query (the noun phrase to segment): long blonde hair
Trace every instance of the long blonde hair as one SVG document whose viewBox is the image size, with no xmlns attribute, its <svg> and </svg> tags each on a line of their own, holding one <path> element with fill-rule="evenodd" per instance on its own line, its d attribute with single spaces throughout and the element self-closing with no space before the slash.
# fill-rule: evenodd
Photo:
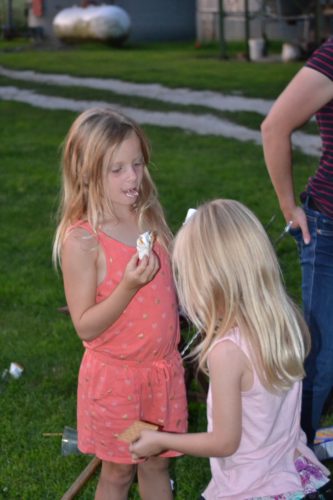
<svg viewBox="0 0 333 500">
<path fill-rule="evenodd" d="M 175 239 L 172 257 L 175 281 L 180 302 L 190 320 L 203 334 L 202 340 L 193 353 L 199 359 L 199 367 L 207 373 L 207 358 L 210 347 L 216 339 L 226 334 L 231 328 L 238 326 L 246 339 L 257 367 L 258 374 L 266 388 L 272 391 L 287 389 L 296 381 L 304 377 L 303 362 L 309 348 L 309 333 L 301 313 L 286 293 L 275 253 L 264 229 L 253 213 L 238 201 L 217 199 L 200 206 L 197 211 L 180 230 Z"/>
<path fill-rule="evenodd" d="M 55 236 L 53 248 L 53 261 L 56 265 L 61 257 L 61 248 L 67 231 L 70 226 L 80 220 L 87 220 L 96 233 L 104 215 L 112 213 L 112 204 L 106 195 L 104 187 L 105 173 L 115 150 L 128 136 L 133 131 L 139 139 L 145 164 L 142 182 L 140 187 L 138 199 L 133 208 L 138 214 L 139 229 L 156 231 L 158 239 L 167 248 L 171 240 L 172 236 L 165 219 L 163 211 L 159 202 L 156 188 L 147 167 L 150 160 L 150 150 L 148 141 L 143 131 L 135 121 L 109 108 L 91 108 L 78 116 L 72 125 L 65 140 L 62 157 L 62 191 L 58 217 L 59 221 Z"/>
</svg>

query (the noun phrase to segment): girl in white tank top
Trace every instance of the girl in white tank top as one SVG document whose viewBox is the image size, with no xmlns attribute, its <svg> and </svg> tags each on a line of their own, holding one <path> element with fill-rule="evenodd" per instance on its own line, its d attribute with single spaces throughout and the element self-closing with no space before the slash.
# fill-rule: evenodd
<svg viewBox="0 0 333 500">
<path fill-rule="evenodd" d="M 204 500 L 298 500 L 323 488 L 329 489 L 328 469 L 321 464 L 306 445 L 304 434 L 300 427 L 301 384 L 304 376 L 303 361 L 309 350 L 309 334 L 302 315 L 287 295 L 283 285 L 276 256 L 264 229 L 254 214 L 239 202 L 231 200 L 215 200 L 201 206 L 182 227 L 176 237 L 173 253 L 174 274 L 180 303 L 190 320 L 202 333 L 202 340 L 193 353 L 201 369 L 209 375 L 210 383 L 207 401 L 208 432 L 177 435 L 159 432 L 143 431 L 140 439 L 130 446 L 134 457 L 156 455 L 167 449 L 174 449 L 190 455 L 210 457 L 212 479 L 203 493 Z"/>
</svg>

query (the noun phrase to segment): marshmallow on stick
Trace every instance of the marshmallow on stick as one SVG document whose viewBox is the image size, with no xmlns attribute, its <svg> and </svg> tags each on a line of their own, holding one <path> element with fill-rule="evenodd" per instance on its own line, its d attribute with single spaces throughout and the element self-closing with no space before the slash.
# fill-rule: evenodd
<svg viewBox="0 0 333 500">
<path fill-rule="evenodd" d="M 144 256 L 146 256 L 145 255 L 149 257 L 151 251 L 155 240 L 155 233 L 152 231 L 148 231 L 143 233 L 138 237 L 137 242 L 137 249 L 140 261 Z"/>
<path fill-rule="evenodd" d="M 118 439 L 127 442 L 127 443 L 131 443 L 139 439 L 141 431 L 144 430 L 148 430 L 157 431 L 159 427 L 157 425 L 142 421 L 136 421 L 122 433 L 118 436 Z"/>
</svg>

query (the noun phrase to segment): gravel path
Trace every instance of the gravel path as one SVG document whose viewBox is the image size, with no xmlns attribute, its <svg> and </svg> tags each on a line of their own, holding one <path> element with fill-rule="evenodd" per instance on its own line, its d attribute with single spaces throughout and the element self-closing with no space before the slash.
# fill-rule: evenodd
<svg viewBox="0 0 333 500">
<path fill-rule="evenodd" d="M 33 71 L 19 71 L 7 69 L 0 66 L 0 75 L 6 77 L 23 81 L 29 81 L 64 86 L 70 86 L 83 87 L 111 91 L 118 94 L 142 97 L 176 104 L 187 105 L 196 105 L 224 111 L 254 111 L 261 114 L 266 115 L 274 101 L 226 95 L 217 92 L 207 91 L 196 91 L 184 88 L 171 89 L 159 84 L 141 84 L 121 81 L 114 79 L 107 79 L 80 77 L 75 77 L 67 75 L 37 73 Z"/>
<path fill-rule="evenodd" d="M 173 89 L 157 84 L 141 84 L 125 82 L 113 79 L 84 78 L 55 74 L 44 74 L 31 71 L 22 71 L 10 70 L 0 66 L 0 75 L 12 79 L 64 86 L 73 86 L 107 90 L 124 95 L 133 95 L 166 102 L 185 105 L 198 105 L 222 111 L 254 111 L 265 116 L 272 105 L 272 101 L 267 100 L 225 95 L 217 92 L 207 91 L 196 91 L 184 88 Z M 243 141 L 251 141 L 261 146 L 261 136 L 259 131 L 235 124 L 231 121 L 208 114 L 196 114 L 185 112 L 165 112 L 145 110 L 117 105 L 112 106 L 132 117 L 140 123 L 168 127 L 178 127 L 202 135 L 216 135 Z M 0 99 L 27 103 L 34 106 L 46 109 L 63 109 L 79 112 L 93 106 L 110 105 L 111 102 L 78 100 L 39 94 L 32 90 L 23 90 L 12 86 L 0 87 Z M 320 152 L 321 142 L 319 137 L 300 132 L 296 132 L 293 136 L 293 144 L 309 155 L 318 156 Z"/>
</svg>

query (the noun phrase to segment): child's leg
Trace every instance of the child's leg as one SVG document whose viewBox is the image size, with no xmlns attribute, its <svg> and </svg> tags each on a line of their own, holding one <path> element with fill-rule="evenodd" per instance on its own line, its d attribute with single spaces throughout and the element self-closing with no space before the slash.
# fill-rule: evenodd
<svg viewBox="0 0 333 500">
<path fill-rule="evenodd" d="M 128 492 L 134 478 L 136 467 L 130 464 L 122 464 L 103 461 L 102 463 L 102 467 L 95 495 L 95 500 L 127 500 L 128 496 Z"/>
<path fill-rule="evenodd" d="M 151 457 L 146 461 L 138 464 L 138 469 L 137 471 L 140 495 L 143 500 L 172 500 L 172 493 L 168 468 L 169 464 L 169 459 L 158 457 Z"/>
</svg>

